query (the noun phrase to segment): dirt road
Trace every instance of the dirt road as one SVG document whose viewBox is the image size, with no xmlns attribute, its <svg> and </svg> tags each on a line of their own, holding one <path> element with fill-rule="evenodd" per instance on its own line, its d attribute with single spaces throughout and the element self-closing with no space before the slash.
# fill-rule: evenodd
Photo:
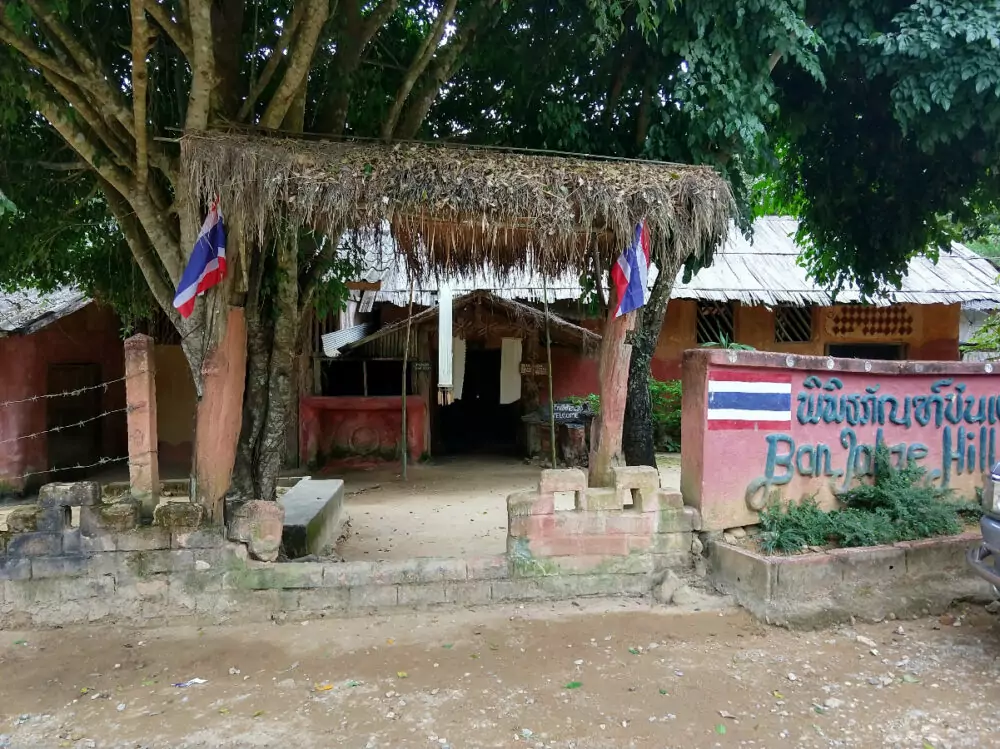
<svg viewBox="0 0 1000 749">
<path fill-rule="evenodd" d="M 678 613 L 627 600 L 508 608 L 249 627 L 150 630 L 90 629 L 0 634 L 0 747 L 339 747 L 393 749 L 412 747 L 557 747 L 561 749 L 700 747 L 899 747 L 1000 747 L 1000 625 L 980 608 L 957 612 L 958 618 L 883 623 L 812 633 L 795 633 L 764 627 L 733 610 Z M 172 686 L 195 677 L 207 682 L 184 687 Z"/>
</svg>

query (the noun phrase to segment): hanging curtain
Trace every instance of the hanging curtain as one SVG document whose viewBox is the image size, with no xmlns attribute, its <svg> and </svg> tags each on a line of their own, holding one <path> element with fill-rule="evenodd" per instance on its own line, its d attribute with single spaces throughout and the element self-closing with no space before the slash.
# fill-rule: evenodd
<svg viewBox="0 0 1000 749">
<path fill-rule="evenodd" d="M 449 281 L 442 281 L 439 285 L 438 348 L 438 405 L 448 405 L 452 403 L 454 398 L 453 377 L 453 291 Z"/>
<path fill-rule="evenodd" d="M 462 399 L 464 379 L 466 358 L 466 340 L 457 337 L 453 339 L 453 397 L 456 401 Z"/>
<path fill-rule="evenodd" d="M 501 405 L 510 404 L 520 399 L 522 378 L 520 372 L 520 367 L 522 356 L 522 340 L 518 338 L 502 338 L 501 343 L 500 389 L 499 401 Z"/>
</svg>

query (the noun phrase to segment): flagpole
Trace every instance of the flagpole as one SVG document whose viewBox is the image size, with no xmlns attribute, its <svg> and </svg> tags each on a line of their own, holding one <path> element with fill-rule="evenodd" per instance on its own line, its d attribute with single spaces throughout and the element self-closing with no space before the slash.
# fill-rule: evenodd
<svg viewBox="0 0 1000 749">
<path fill-rule="evenodd" d="M 402 372 L 402 416 L 401 420 L 402 426 L 402 472 L 403 480 L 407 481 L 408 465 L 407 411 L 407 402 L 408 366 L 414 292 L 414 282 L 411 276 L 410 283 L 408 311 Z"/>
</svg>

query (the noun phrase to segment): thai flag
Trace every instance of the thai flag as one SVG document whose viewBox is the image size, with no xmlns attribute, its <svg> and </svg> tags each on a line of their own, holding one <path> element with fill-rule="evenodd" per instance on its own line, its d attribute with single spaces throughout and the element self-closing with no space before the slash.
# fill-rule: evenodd
<svg viewBox="0 0 1000 749">
<path fill-rule="evenodd" d="M 636 227 L 632 244 L 627 247 L 611 270 L 611 277 L 617 293 L 618 303 L 614 316 L 619 317 L 644 305 L 651 256 L 649 231 L 644 219 Z"/>
<path fill-rule="evenodd" d="M 197 296 L 201 295 L 224 278 L 226 273 L 226 262 L 225 251 L 226 239 L 223 218 L 216 201 L 212 203 L 181 279 L 173 304 L 178 310 L 182 317 L 187 318 L 192 314 Z"/>
<path fill-rule="evenodd" d="M 709 430 L 772 430 L 787 429 L 791 427 L 791 375 L 749 371 L 715 370 L 708 373 L 708 400 L 707 421 Z"/>
</svg>

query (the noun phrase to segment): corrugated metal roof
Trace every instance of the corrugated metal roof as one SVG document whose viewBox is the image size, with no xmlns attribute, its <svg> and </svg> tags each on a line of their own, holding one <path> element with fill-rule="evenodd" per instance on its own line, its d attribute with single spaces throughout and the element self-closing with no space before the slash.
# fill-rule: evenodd
<svg viewBox="0 0 1000 749">
<path fill-rule="evenodd" d="M 349 344 L 357 342 L 364 338 L 374 330 L 374 325 L 371 323 L 364 323 L 353 326 L 332 332 L 321 336 L 321 339 L 324 355 L 328 357 L 333 357 L 339 355 L 339 349 Z"/>
<path fill-rule="evenodd" d="M 21 290 L 0 294 L 0 333 L 26 335 L 36 332 L 55 321 L 84 307 L 91 302 L 90 298 L 81 291 L 73 287 L 62 287 L 52 292 L 44 293 L 32 290 Z"/>
<path fill-rule="evenodd" d="M 811 280 L 798 262 L 800 248 L 794 241 L 799 222 L 788 217 L 764 217 L 755 221 L 752 239 L 748 241 L 735 227 L 723 248 L 717 252 L 712 265 L 702 270 L 687 284 L 679 274 L 672 298 L 708 301 L 735 301 L 755 305 L 828 305 L 834 303 L 831 294 Z M 914 258 L 900 288 L 874 303 L 961 304 L 981 309 L 1000 308 L 1000 287 L 997 283 L 997 272 L 992 263 L 961 244 L 954 243 L 950 252 L 941 252 L 937 265 L 925 257 Z M 488 290 L 503 298 L 536 302 L 542 300 L 543 279 L 540 274 L 529 270 L 500 276 L 487 270 L 474 276 L 451 279 L 457 293 L 479 290 Z M 382 281 L 377 300 L 405 307 L 409 297 L 409 281 L 402 258 L 396 257 L 381 265 L 371 264 L 368 281 Z M 569 273 L 549 280 L 549 301 L 578 299 L 582 293 L 578 278 Z M 416 284 L 414 301 L 423 307 L 437 303 L 437 280 L 428 276 Z M 857 288 L 845 288 L 837 296 L 838 304 L 861 301 Z M 384 242 L 379 256 L 385 259 L 387 247 Z"/>
</svg>

